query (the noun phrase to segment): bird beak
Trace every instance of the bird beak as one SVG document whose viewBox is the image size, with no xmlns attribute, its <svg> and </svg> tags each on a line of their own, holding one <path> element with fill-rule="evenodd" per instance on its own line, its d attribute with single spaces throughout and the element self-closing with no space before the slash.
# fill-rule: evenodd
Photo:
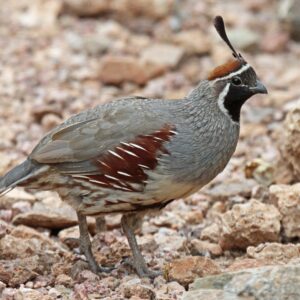
<svg viewBox="0 0 300 300">
<path fill-rule="evenodd" d="M 261 94 L 268 94 L 268 92 L 265 86 L 258 80 L 256 82 L 256 86 L 251 88 L 251 90 L 252 90 L 254 94 L 260 93 Z"/>
</svg>

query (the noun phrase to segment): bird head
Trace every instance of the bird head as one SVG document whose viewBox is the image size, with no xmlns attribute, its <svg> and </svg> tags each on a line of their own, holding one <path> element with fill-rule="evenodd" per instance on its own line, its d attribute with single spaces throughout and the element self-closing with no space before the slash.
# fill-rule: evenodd
<svg viewBox="0 0 300 300">
<path fill-rule="evenodd" d="M 223 19 L 221 16 L 217 16 L 214 21 L 214 25 L 219 35 L 232 51 L 233 57 L 231 60 L 224 64 L 217 67 L 209 73 L 208 80 L 210 85 L 218 98 L 218 106 L 225 114 L 229 115 L 234 122 L 239 122 L 241 108 L 248 98 L 256 94 L 267 94 L 267 89 L 260 81 L 257 76 L 256 73 L 251 65 L 247 63 L 240 53 L 237 53 L 227 36 Z"/>
</svg>

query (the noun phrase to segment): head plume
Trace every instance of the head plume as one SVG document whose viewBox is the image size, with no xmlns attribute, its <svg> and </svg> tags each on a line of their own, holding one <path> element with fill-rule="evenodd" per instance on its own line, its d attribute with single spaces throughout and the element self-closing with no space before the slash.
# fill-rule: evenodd
<svg viewBox="0 0 300 300">
<path fill-rule="evenodd" d="M 236 51 L 229 40 L 229 39 L 226 33 L 225 26 L 223 19 L 221 16 L 216 16 L 214 20 L 214 25 L 218 33 L 223 40 L 228 46 L 232 51 L 234 53 L 232 53 L 235 58 L 244 62 L 245 62 L 243 58 L 240 53 L 237 53 Z"/>
<path fill-rule="evenodd" d="M 224 22 L 222 17 L 220 16 L 216 16 L 214 20 L 214 25 L 218 33 L 222 39 L 228 46 L 232 51 L 232 52 L 234 58 L 228 62 L 223 65 L 219 66 L 212 71 L 209 75 L 207 80 L 213 80 L 227 75 L 237 70 L 247 63 L 241 55 L 242 54 L 238 53 L 232 45 L 227 35 Z"/>
</svg>

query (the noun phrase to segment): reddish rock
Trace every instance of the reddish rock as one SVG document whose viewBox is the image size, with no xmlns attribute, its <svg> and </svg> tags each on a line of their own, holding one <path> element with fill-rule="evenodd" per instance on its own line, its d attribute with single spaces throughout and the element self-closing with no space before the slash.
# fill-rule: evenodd
<svg viewBox="0 0 300 300">
<path fill-rule="evenodd" d="M 275 264 L 274 261 L 263 259 L 241 258 L 243 259 L 238 259 L 233 262 L 226 270 L 226 272 L 233 272 L 242 270 L 247 269 L 256 268 L 271 265 Z"/>
<path fill-rule="evenodd" d="M 79 16 L 93 16 L 113 10 L 112 9 L 112 3 L 115 1 L 97 0 L 90 1 L 88 0 L 64 0 L 64 7 L 65 11 L 70 12 Z"/>
<path fill-rule="evenodd" d="M 284 122 L 283 130 L 281 132 L 281 137 L 279 141 L 279 146 L 285 164 L 289 164 L 293 171 L 294 179 L 296 180 L 300 180 L 300 106 L 299 104 L 292 108 L 288 113 Z"/>
<path fill-rule="evenodd" d="M 164 71 L 164 66 L 155 65 L 152 63 L 148 63 L 139 61 L 138 59 L 131 56 L 116 56 L 108 55 L 102 58 L 101 64 L 99 72 L 99 77 L 102 82 L 109 84 L 120 84 L 127 81 L 132 82 L 138 84 L 144 84 L 150 79 L 163 73 Z"/>
<path fill-rule="evenodd" d="M 196 54 L 197 55 L 202 55 L 210 52 L 211 48 L 211 45 L 210 40 L 206 34 L 205 34 L 201 31 L 197 29 L 192 29 L 194 30 L 189 30 L 183 31 L 179 33 L 174 36 L 174 43 L 181 46 L 185 51 L 187 54 L 192 55 Z"/>
<path fill-rule="evenodd" d="M 48 213 L 44 212 L 39 212 L 31 211 L 29 212 L 20 214 L 16 216 L 13 220 L 13 225 L 17 225 L 21 224 L 34 227 L 42 227 L 56 229 L 69 227 L 74 225 L 78 223 L 75 217 L 71 219 L 69 218 L 64 218 L 63 215 L 59 215 L 55 213 L 51 212 Z"/>
<path fill-rule="evenodd" d="M 212 223 L 212 224 L 204 228 L 201 233 L 201 240 L 206 240 L 214 243 L 218 243 L 220 238 L 220 228 L 218 224 L 216 223 Z"/>
<path fill-rule="evenodd" d="M 177 66 L 183 56 L 185 50 L 181 47 L 168 44 L 153 44 L 144 50 L 141 55 L 141 58 L 143 62 L 151 64 L 160 66 L 166 68 L 173 68 Z"/>
<path fill-rule="evenodd" d="M 168 280 L 173 280 L 178 281 L 181 285 L 186 286 L 194 281 L 195 278 L 200 277 L 222 273 L 220 267 L 212 260 L 206 257 L 194 256 L 190 256 L 184 258 L 175 260 L 167 265 L 165 269 L 165 275 Z"/>
<path fill-rule="evenodd" d="M 44 261 L 45 257 L 43 259 L 37 255 L 33 255 L 33 256 L 21 259 L 9 260 L 0 260 L 0 280 L 12 287 L 17 286 L 28 281 L 29 280 L 33 279 L 39 275 L 44 273 L 45 271 L 50 269 L 49 265 L 47 266 Z M 51 259 L 50 261 L 48 257 L 48 263 L 51 264 Z"/>
<path fill-rule="evenodd" d="M 192 254 L 195 255 L 205 255 L 208 253 L 211 255 L 215 256 L 219 256 L 222 255 L 223 251 L 219 244 L 213 243 L 211 243 L 207 241 L 197 240 L 199 239 L 192 239 L 190 243 L 190 249 Z"/>
<path fill-rule="evenodd" d="M 279 237 L 281 216 L 277 208 L 272 205 L 264 204 L 256 200 L 251 200 L 244 204 L 235 204 L 232 209 L 223 214 L 221 218 L 221 229 L 220 244 L 223 249 L 245 249 L 249 246 L 254 245 L 254 246 L 267 241 L 273 242 L 274 241 L 278 241 Z"/>
<path fill-rule="evenodd" d="M 286 263 L 293 259 L 298 258 L 300 257 L 299 246 L 292 244 L 269 243 L 264 243 L 266 244 L 261 244 L 256 247 L 251 246 L 247 248 L 247 253 L 248 257 L 256 259 L 271 260 L 275 262 L 276 263 L 280 262 L 282 263 Z"/>
<path fill-rule="evenodd" d="M 95 0 L 91 1 L 87 0 L 64 0 L 65 8 L 65 12 L 70 12 L 79 16 L 94 16 L 105 13 L 112 12 L 119 14 L 123 16 L 146 16 L 151 18 L 158 19 L 165 17 L 172 11 L 174 0 L 155 0 L 157 1 L 149 0 L 109 0 L 111 1 L 103 0 Z"/>
<path fill-rule="evenodd" d="M 284 232 L 285 236 L 291 238 L 296 237 L 300 237 L 300 229 L 299 225 L 300 221 L 300 183 L 292 185 L 274 185 L 270 187 L 269 192 L 270 197 L 269 198 L 269 202 L 275 205 L 278 209 L 282 217 L 282 225 Z"/>
<path fill-rule="evenodd" d="M 136 278 L 129 281 L 122 285 L 123 294 L 125 298 L 135 299 L 139 299 L 152 300 L 156 299 L 155 293 L 150 286 L 147 285 L 143 283 L 141 279 Z M 132 298 L 135 297 L 137 298 Z"/>
</svg>

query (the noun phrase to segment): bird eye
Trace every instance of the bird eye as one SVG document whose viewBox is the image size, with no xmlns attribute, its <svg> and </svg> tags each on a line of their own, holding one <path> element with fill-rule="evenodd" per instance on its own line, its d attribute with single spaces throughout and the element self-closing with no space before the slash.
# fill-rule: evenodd
<svg viewBox="0 0 300 300">
<path fill-rule="evenodd" d="M 231 81 L 233 85 L 234 85 L 238 86 L 242 84 L 242 82 L 240 78 L 236 76 L 234 77 L 233 77 Z"/>
</svg>

